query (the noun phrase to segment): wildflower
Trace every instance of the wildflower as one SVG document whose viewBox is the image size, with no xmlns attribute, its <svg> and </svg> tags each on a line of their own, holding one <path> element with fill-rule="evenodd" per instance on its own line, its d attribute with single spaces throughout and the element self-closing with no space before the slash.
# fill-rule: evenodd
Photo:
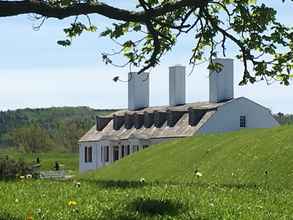
<svg viewBox="0 0 293 220">
<path fill-rule="evenodd" d="M 195 176 L 199 177 L 197 178 L 202 177 L 202 173 L 197 170 L 195 173 Z"/>
<path fill-rule="evenodd" d="M 31 179 L 32 178 L 32 174 L 27 174 L 26 177 L 26 179 Z"/>
<path fill-rule="evenodd" d="M 79 182 L 75 182 L 75 185 L 78 189 L 81 185 L 81 183 Z"/>
<path fill-rule="evenodd" d="M 139 182 L 141 183 L 145 183 L 145 179 L 143 178 L 144 177 L 140 178 Z"/>
<path fill-rule="evenodd" d="M 25 179 L 25 175 L 24 177 L 23 175 L 19 177 L 21 180 Z"/>
<path fill-rule="evenodd" d="M 68 203 L 68 206 L 71 207 L 75 207 L 77 204 L 77 202 L 72 200 L 71 199 Z"/>
<path fill-rule="evenodd" d="M 15 202 L 16 203 L 20 202 L 19 201 L 16 197 Z"/>
</svg>

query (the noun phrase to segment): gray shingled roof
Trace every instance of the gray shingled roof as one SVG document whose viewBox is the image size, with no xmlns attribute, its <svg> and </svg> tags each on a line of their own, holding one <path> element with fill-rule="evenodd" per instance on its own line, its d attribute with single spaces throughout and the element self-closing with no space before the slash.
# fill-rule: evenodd
<svg viewBox="0 0 293 220">
<path fill-rule="evenodd" d="M 218 103 L 200 102 L 191 103 L 179 106 L 172 106 L 150 107 L 135 111 L 122 110 L 111 114 L 107 117 L 112 117 L 116 115 L 122 116 L 126 114 L 135 114 L 133 113 L 142 114 L 145 112 L 153 113 L 154 111 L 167 112 L 168 110 L 173 111 L 181 111 L 185 113 L 182 116 L 173 127 L 168 127 L 166 121 L 159 129 L 153 125 L 149 128 L 142 127 L 138 129 L 134 127 L 127 129 L 123 126 L 118 130 L 113 129 L 113 120 L 110 121 L 102 131 L 97 131 L 95 126 L 90 129 L 80 140 L 80 142 L 88 142 L 104 140 L 126 140 L 130 138 L 146 139 L 169 138 L 174 138 L 192 136 L 196 133 L 199 129 L 216 111 L 218 107 L 223 105 L 227 102 Z M 194 126 L 190 126 L 188 122 L 188 108 L 206 110 L 205 114 L 201 118 L 198 123 Z"/>
<path fill-rule="evenodd" d="M 119 115 L 125 115 L 125 113 L 130 114 L 139 113 L 143 114 L 145 112 L 150 112 L 159 111 L 166 112 L 167 110 L 176 111 L 182 111 L 187 112 L 189 108 L 198 109 L 204 109 L 208 110 L 211 109 L 215 109 L 222 105 L 226 103 L 226 102 L 217 103 L 203 102 L 197 102 L 193 103 L 189 103 L 184 105 L 174 106 L 157 106 L 144 108 L 140 110 L 133 111 L 127 110 L 121 110 L 113 113 L 108 116 Z"/>
</svg>

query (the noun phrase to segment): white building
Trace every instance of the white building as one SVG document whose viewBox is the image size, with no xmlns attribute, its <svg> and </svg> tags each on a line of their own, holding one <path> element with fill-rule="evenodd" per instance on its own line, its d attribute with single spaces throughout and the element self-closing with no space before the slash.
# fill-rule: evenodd
<svg viewBox="0 0 293 220">
<path fill-rule="evenodd" d="M 233 59 L 217 59 L 213 62 L 219 63 L 223 65 L 221 72 L 210 72 L 210 98 L 209 102 L 198 102 L 185 104 L 185 67 L 177 65 L 169 68 L 169 91 L 170 95 L 169 100 L 169 106 L 149 107 L 149 79 L 147 73 L 138 75 L 135 73 L 129 73 L 128 94 L 128 109 L 116 112 L 106 117 L 97 117 L 96 125 L 85 134 L 79 141 L 80 163 L 80 171 L 93 170 L 113 162 L 135 152 L 143 149 L 149 146 L 163 141 L 191 136 L 202 133 L 210 133 L 232 131 L 244 128 L 268 128 L 279 125 L 273 117 L 270 110 L 244 97 L 234 98 L 233 79 Z"/>
</svg>

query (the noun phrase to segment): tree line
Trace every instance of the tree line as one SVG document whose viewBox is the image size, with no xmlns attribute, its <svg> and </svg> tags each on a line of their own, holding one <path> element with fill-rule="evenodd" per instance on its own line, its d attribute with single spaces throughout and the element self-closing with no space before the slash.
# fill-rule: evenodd
<svg viewBox="0 0 293 220">
<path fill-rule="evenodd" d="M 32 152 L 34 153 L 55 150 L 57 151 L 78 152 L 78 139 L 87 132 L 91 127 L 95 125 L 95 117 L 98 115 L 104 115 L 112 112 L 115 110 L 96 110 L 86 107 L 61 107 L 59 108 L 35 109 L 24 109 L 12 111 L 0 111 L 0 147 L 14 147 L 25 152 Z M 293 114 L 285 114 L 280 112 L 274 115 L 275 119 L 282 125 L 287 124 L 293 124 Z"/>
<path fill-rule="evenodd" d="M 293 114 L 285 114 L 281 112 L 278 113 L 274 115 L 274 116 L 277 121 L 282 125 L 286 125 L 293 124 Z"/>
<path fill-rule="evenodd" d="M 95 124 L 95 117 L 98 115 L 108 114 L 114 110 L 96 110 L 85 107 L 62 107 L 60 108 L 34 109 L 26 109 L 11 111 L 4 111 L 0 112 L 0 147 L 15 147 L 26 152 L 40 152 L 52 150 L 77 152 L 78 148 L 77 142 L 79 138 Z"/>
</svg>

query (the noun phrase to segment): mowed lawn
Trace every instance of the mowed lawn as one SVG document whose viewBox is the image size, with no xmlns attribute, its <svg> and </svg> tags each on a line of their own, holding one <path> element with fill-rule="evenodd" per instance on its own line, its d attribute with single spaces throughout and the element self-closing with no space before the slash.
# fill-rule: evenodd
<svg viewBox="0 0 293 220">
<path fill-rule="evenodd" d="M 154 146 L 125 158 L 105 168 L 78 176 L 75 180 L 69 181 L 20 180 L 12 182 L 0 182 L 0 219 L 118 219 L 241 219 L 293 219 L 293 126 L 283 126 L 275 129 L 265 129 L 245 130 L 225 134 L 205 135 L 161 144 Z"/>
<path fill-rule="evenodd" d="M 263 188 L 223 186 L 203 186 L 199 184 L 187 185 L 176 185 L 166 184 L 139 186 L 140 185 L 111 184 L 108 186 L 91 182 L 82 181 L 79 188 L 72 182 L 36 181 L 18 181 L 17 183 L 7 182 L 0 183 L 0 219 L 53 219 L 85 219 L 90 220 L 103 219 L 107 220 L 114 219 L 127 219 L 131 220 L 150 219 L 291 219 L 293 211 L 293 192 L 290 190 L 276 190 Z"/>
</svg>

